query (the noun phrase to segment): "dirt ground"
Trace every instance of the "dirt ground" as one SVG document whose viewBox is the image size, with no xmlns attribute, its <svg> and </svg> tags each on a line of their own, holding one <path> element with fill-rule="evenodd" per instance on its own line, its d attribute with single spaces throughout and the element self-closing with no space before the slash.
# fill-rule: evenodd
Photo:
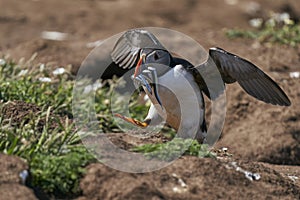
<svg viewBox="0 0 300 200">
<path fill-rule="evenodd" d="M 33 200 L 37 199 L 35 196 L 33 191 L 25 186 L 24 185 L 24 181 L 20 177 L 21 172 L 25 175 L 24 172 L 28 170 L 28 166 L 26 162 L 16 156 L 9 156 L 4 154 L 0 154 L 0 192 L 1 196 L 0 199 L 17 199 L 26 200 L 28 199 Z"/>
<path fill-rule="evenodd" d="M 186 156 L 179 159 L 169 166 L 156 172 L 141 174 L 129 174 L 111 169 L 99 163 L 87 167 L 88 172 L 81 182 L 83 193 L 79 199 L 232 199 L 300 199 L 300 94 L 300 79 L 290 77 L 289 72 L 300 71 L 300 48 L 277 45 L 260 44 L 252 40 L 240 39 L 231 40 L 225 36 L 224 29 L 237 27 L 251 29 L 248 22 L 253 17 L 266 17 L 271 11 L 278 12 L 288 11 L 296 19 L 300 19 L 300 5 L 298 0 L 255 0 L 251 1 L 241 0 L 167 0 L 163 1 L 155 0 L 151 1 L 145 0 L 138 1 L 128 0 L 81 0 L 67 1 L 51 0 L 43 1 L 39 0 L 23 1 L 0 0 L 0 27 L 0 55 L 10 55 L 12 59 L 30 58 L 33 54 L 38 53 L 34 63 L 52 62 L 54 66 L 72 65 L 72 72 L 75 74 L 81 63 L 92 49 L 87 44 L 98 40 L 102 40 L 112 35 L 131 28 L 153 26 L 169 28 L 182 32 L 192 37 L 207 49 L 214 46 L 218 46 L 241 56 L 251 61 L 257 65 L 273 78 L 285 90 L 293 104 L 289 107 L 279 107 L 265 104 L 254 99 L 246 94 L 238 85 L 234 84 L 227 87 L 227 113 L 226 120 L 221 138 L 215 148 L 227 147 L 233 157 L 221 156 L 217 159 L 204 159 Z M 46 40 L 41 37 L 42 31 L 56 31 L 69 34 L 65 41 Z M 243 173 L 235 170 L 233 162 L 245 170 L 260 174 L 261 179 L 251 181 L 247 179 Z M 126 136 L 122 137 L 111 135 L 117 141 L 130 145 L 130 141 L 126 141 Z M 5 193 L 11 189 L 1 184 L 1 194 Z"/>
</svg>

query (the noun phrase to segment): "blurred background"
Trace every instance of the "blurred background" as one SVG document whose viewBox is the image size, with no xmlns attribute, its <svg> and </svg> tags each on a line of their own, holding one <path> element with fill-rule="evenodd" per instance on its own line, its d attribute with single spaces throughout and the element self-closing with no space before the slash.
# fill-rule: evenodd
<svg viewBox="0 0 300 200">
<path fill-rule="evenodd" d="M 59 65 L 72 64 L 76 69 L 94 46 L 96 41 L 101 40 L 120 32 L 132 28 L 154 26 L 169 28 L 182 32 L 192 37 L 205 47 L 219 46 L 229 50 L 234 50 L 239 48 L 238 53 L 243 54 L 243 47 L 249 47 L 250 43 L 231 40 L 226 37 L 226 29 L 240 28 L 250 30 L 257 26 L 260 21 L 250 23 L 252 19 L 261 19 L 266 20 L 275 14 L 288 13 L 291 19 L 299 20 L 300 6 L 297 0 L 278 0 L 274 1 L 268 0 L 185 0 L 155 0 L 151 1 L 143 0 L 138 2 L 131 0 L 76 0 L 72 1 L 48 0 L 33 0 L 21 1 L 1 0 L 0 5 L 2 9 L 0 16 L 0 48 L 1 54 L 9 54 L 16 59 L 23 57 L 27 59 L 31 57 L 33 53 L 37 52 L 39 62 L 55 62 Z M 59 32 L 55 34 L 50 32 Z"/>
</svg>

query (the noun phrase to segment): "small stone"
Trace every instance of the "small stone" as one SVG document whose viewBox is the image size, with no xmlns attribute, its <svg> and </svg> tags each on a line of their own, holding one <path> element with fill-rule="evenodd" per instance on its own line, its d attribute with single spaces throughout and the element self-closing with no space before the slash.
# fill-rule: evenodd
<svg viewBox="0 0 300 200">
<path fill-rule="evenodd" d="M 65 69 L 63 68 L 58 68 L 56 69 L 52 72 L 54 76 L 55 75 L 60 75 L 64 73 L 65 71 Z"/>
<path fill-rule="evenodd" d="M 290 72 L 289 75 L 291 78 L 300 78 L 300 72 Z"/>
<path fill-rule="evenodd" d="M 255 19 L 251 19 L 249 22 L 249 23 L 252 27 L 259 28 L 261 27 L 263 23 L 263 19 L 259 18 L 253 18 Z"/>
<path fill-rule="evenodd" d="M 46 82 L 44 83 L 48 82 L 48 83 L 52 81 L 51 78 L 45 77 L 40 77 L 39 80 L 41 82 Z"/>
</svg>

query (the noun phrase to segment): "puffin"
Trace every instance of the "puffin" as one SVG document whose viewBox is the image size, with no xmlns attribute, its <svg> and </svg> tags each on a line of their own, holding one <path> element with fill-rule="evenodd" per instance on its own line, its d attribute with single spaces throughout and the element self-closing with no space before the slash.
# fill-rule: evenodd
<svg viewBox="0 0 300 200">
<path fill-rule="evenodd" d="M 132 81 L 137 88 L 141 86 L 150 99 L 151 103 L 148 113 L 144 120 L 142 121 L 115 113 L 114 115 L 136 126 L 145 128 L 151 125 L 154 126 L 164 122 L 176 130 L 184 133 L 181 137 L 194 137 L 193 139 L 203 142 L 207 135 L 207 127 L 205 119 L 205 109 L 204 94 L 211 100 L 215 100 L 223 91 L 212 91 L 207 83 L 209 76 L 208 72 L 215 65 L 225 88 L 226 84 L 238 83 L 246 93 L 257 99 L 266 103 L 281 106 L 290 106 L 291 102 L 288 97 L 275 81 L 254 64 L 247 60 L 218 47 L 209 48 L 209 55 L 207 61 L 197 66 L 193 66 L 189 61 L 174 55 L 166 49 L 150 31 L 143 29 L 132 29 L 125 32 L 117 41 L 110 55 L 113 61 L 113 65 L 108 68 L 104 74 L 106 78 L 113 74 L 121 76 L 133 68 Z M 185 114 L 183 117 L 183 110 Z"/>
</svg>

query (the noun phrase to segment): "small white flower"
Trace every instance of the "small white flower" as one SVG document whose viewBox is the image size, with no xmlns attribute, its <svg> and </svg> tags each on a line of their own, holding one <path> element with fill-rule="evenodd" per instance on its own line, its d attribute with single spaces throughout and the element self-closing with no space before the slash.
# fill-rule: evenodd
<svg viewBox="0 0 300 200">
<path fill-rule="evenodd" d="M 100 88 L 102 87 L 102 83 L 98 81 L 96 81 L 93 85 L 93 90 L 95 91 Z"/>
<path fill-rule="evenodd" d="M 83 93 L 86 93 L 84 94 L 91 92 L 91 91 L 95 91 L 100 88 L 102 87 L 102 83 L 100 81 L 96 81 L 96 82 L 92 84 L 85 87 Z"/>
<path fill-rule="evenodd" d="M 110 101 L 109 99 L 105 99 L 103 103 L 107 105 L 111 102 Z"/>
<path fill-rule="evenodd" d="M 24 69 L 26 70 L 21 70 L 18 75 L 21 76 L 23 76 L 27 74 L 28 73 L 28 69 Z"/>
<path fill-rule="evenodd" d="M 45 64 L 41 64 L 39 70 L 41 72 L 43 72 L 45 68 Z"/>
<path fill-rule="evenodd" d="M 291 78 L 300 78 L 300 72 L 290 72 L 289 75 Z"/>
<path fill-rule="evenodd" d="M 54 76 L 55 75 L 60 75 L 64 73 L 65 71 L 65 69 L 63 68 L 58 68 L 56 69 L 52 72 Z"/>
<path fill-rule="evenodd" d="M 148 101 L 149 99 L 148 95 L 145 95 L 143 99 L 145 100 L 143 101 Z"/>
<path fill-rule="evenodd" d="M 0 65 L 5 65 L 6 63 L 4 59 L 0 59 Z"/>
<path fill-rule="evenodd" d="M 276 13 L 275 16 L 275 20 L 279 22 L 285 22 L 285 21 L 290 19 L 290 17 L 289 13 Z"/>
<path fill-rule="evenodd" d="M 51 78 L 47 77 L 41 77 L 40 76 L 39 81 L 44 82 L 48 82 L 48 83 L 52 81 Z"/>
<path fill-rule="evenodd" d="M 259 28 L 262 26 L 263 20 L 264 19 L 258 18 L 254 18 L 256 19 L 251 19 L 249 22 L 249 23 L 252 27 Z"/>
</svg>

